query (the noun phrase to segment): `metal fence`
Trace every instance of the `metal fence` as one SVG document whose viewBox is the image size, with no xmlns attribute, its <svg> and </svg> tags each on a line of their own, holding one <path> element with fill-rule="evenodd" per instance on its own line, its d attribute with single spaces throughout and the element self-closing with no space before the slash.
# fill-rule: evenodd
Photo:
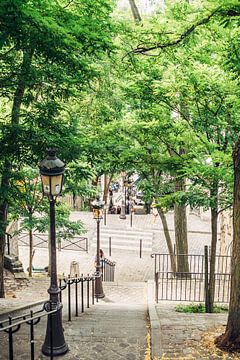
<svg viewBox="0 0 240 360">
<path fill-rule="evenodd" d="M 85 237 L 75 236 L 74 237 L 70 239 L 62 240 L 58 243 L 58 250 L 66 250 L 83 251 L 88 252 L 88 238 Z M 48 234 L 38 233 L 34 233 L 33 236 L 33 247 L 36 248 L 47 248 L 48 246 Z M 20 236 L 18 238 L 18 244 L 21 246 L 29 246 L 29 234 L 24 232 L 22 232 Z"/>
<path fill-rule="evenodd" d="M 15 338 L 14 334 L 18 332 L 21 329 L 22 325 L 29 325 L 29 339 L 25 334 L 24 341 L 25 343 L 29 342 L 29 357 L 24 358 L 34 360 L 39 357 L 35 357 L 35 327 L 43 317 L 50 316 L 50 338 L 52 329 L 51 326 L 53 319 L 53 315 L 58 311 L 62 311 L 62 305 L 54 310 L 51 310 L 51 302 L 45 302 L 43 308 L 35 312 L 31 311 L 22 315 L 14 317 L 8 316 L 7 319 L 0 322 L 0 333 L 6 333 L 7 337 L 8 349 L 6 349 L 6 357 L 4 353 L 4 359 L 13 360 L 18 358 L 15 349 L 15 343 L 14 345 Z M 96 278 L 100 276 L 96 274 L 84 276 L 82 273 L 81 277 L 68 277 L 59 279 L 59 284 L 60 292 L 59 297 L 61 303 L 66 304 L 67 312 L 67 320 L 71 321 L 73 316 L 79 316 L 79 312 L 83 313 L 89 306 L 94 304 L 94 296 L 95 282 Z M 53 359 L 53 355 L 50 355 L 50 359 Z M 1 346 L 3 343 L 3 339 L 1 339 Z"/>
<path fill-rule="evenodd" d="M 100 260 L 100 261 L 102 276 L 102 280 L 105 281 L 114 282 L 115 274 L 115 269 L 116 263 L 112 261 L 108 260 L 110 259 L 104 258 L 106 259 Z"/>
<path fill-rule="evenodd" d="M 79 309 L 82 314 L 85 309 L 90 307 L 90 301 L 94 306 L 94 299 L 95 279 L 100 276 L 96 274 L 84 276 L 82 273 L 80 277 L 71 277 L 69 274 L 68 277 L 64 277 L 59 279 L 60 296 L 60 302 L 66 302 L 68 317 L 68 321 L 71 321 L 73 313 L 76 318 L 79 314 Z M 66 299 L 67 300 L 63 301 L 63 297 L 66 293 Z"/>
<path fill-rule="evenodd" d="M 7 320 L 3 320 L 0 324 L 0 334 L 4 332 L 7 334 L 8 349 L 7 351 L 8 355 L 7 359 L 6 357 L 3 358 L 10 360 L 17 359 L 17 356 L 15 357 L 16 352 L 15 351 L 14 341 L 15 337 L 14 334 L 20 330 L 23 325 L 29 325 L 29 341 L 28 339 L 29 345 L 30 355 L 29 359 L 34 360 L 35 358 L 35 336 L 34 331 L 35 327 L 40 321 L 43 317 L 48 316 L 50 317 L 50 338 L 52 335 L 52 329 L 51 325 L 52 323 L 51 319 L 52 315 L 56 313 L 57 311 L 61 311 L 61 308 L 56 308 L 53 310 L 47 311 L 48 306 L 46 302 L 41 310 L 35 312 L 31 311 L 23 315 L 18 316 L 14 317 L 9 316 Z M 50 357 L 51 360 L 53 359 L 53 354 Z M 2 347 L 3 345 L 3 341 L 1 341 Z"/>
<path fill-rule="evenodd" d="M 208 250 L 206 255 L 199 255 L 173 254 L 172 260 L 176 266 L 176 271 L 172 271 L 172 264 L 170 254 L 160 254 L 156 253 L 151 255 L 154 259 L 155 263 L 154 271 L 155 285 L 155 301 L 163 300 L 201 302 L 205 302 L 206 281 L 209 277 L 209 261 Z M 231 274 L 230 275 L 231 256 L 216 255 L 215 272 L 215 302 L 226 303 L 224 302 L 229 302 Z"/>
</svg>

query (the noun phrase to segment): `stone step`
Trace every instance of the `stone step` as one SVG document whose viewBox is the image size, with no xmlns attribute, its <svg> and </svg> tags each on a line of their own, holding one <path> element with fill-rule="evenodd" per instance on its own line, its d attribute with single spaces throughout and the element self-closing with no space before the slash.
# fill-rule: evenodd
<svg viewBox="0 0 240 360">
<path fill-rule="evenodd" d="M 113 249 L 123 250 L 132 251 L 138 251 L 139 253 L 140 249 L 140 246 L 137 247 L 124 245 L 116 245 L 112 244 L 111 247 Z M 152 252 L 152 246 L 151 248 L 149 247 L 142 247 L 142 251 L 147 252 Z M 95 243 L 91 245 L 91 249 L 96 249 L 96 243 Z M 101 241 L 101 247 L 104 247 L 102 243 Z"/>
<path fill-rule="evenodd" d="M 112 238 L 111 241 L 111 245 L 122 245 L 139 247 L 140 245 L 140 240 L 138 239 L 134 240 L 124 239 L 120 239 Z M 142 239 L 142 246 L 144 246 L 148 248 L 152 248 L 152 239 L 148 240 L 144 239 Z M 100 240 L 101 244 L 109 244 L 109 239 L 107 238 L 101 237 Z M 97 241 L 96 237 L 94 238 L 93 239 L 93 243 L 96 243 Z"/>
<path fill-rule="evenodd" d="M 112 233 L 112 235 L 116 234 L 120 234 L 124 236 L 129 235 L 129 236 L 133 236 L 152 237 L 153 236 L 153 232 L 149 231 L 133 230 L 131 228 L 127 229 L 121 229 L 101 227 L 100 232 L 102 234 L 109 234 L 109 237 Z"/>
<path fill-rule="evenodd" d="M 104 230 L 100 230 L 100 236 L 104 236 L 109 237 L 109 236 L 113 237 L 130 238 L 142 239 L 144 238 L 151 239 L 153 238 L 153 234 L 144 234 L 140 233 L 138 234 L 134 234 L 130 232 L 124 232 L 117 231 L 119 232 L 105 232 Z"/>
</svg>

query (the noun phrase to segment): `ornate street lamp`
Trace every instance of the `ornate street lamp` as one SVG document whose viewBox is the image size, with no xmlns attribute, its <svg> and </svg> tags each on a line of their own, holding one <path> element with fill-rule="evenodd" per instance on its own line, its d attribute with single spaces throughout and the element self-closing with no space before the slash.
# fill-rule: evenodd
<svg viewBox="0 0 240 360">
<path fill-rule="evenodd" d="M 56 252 L 56 240 L 55 217 L 55 205 L 57 196 L 61 194 L 63 181 L 63 176 L 65 169 L 65 164 L 55 156 L 56 150 L 54 149 L 47 149 L 48 155 L 44 160 L 42 160 L 39 164 L 40 173 L 42 182 L 43 195 L 48 196 L 50 207 L 50 256 L 51 260 L 50 269 L 50 277 L 51 275 L 50 285 L 48 292 L 50 296 L 49 302 L 45 306 L 48 311 L 51 310 L 58 309 L 58 311 L 48 316 L 47 329 L 44 343 L 42 349 L 43 354 L 49 356 L 57 356 L 65 354 L 68 350 L 68 347 L 65 341 L 62 326 L 62 305 L 59 300 L 59 294 L 60 290 L 58 286 L 57 277 Z M 51 344 L 53 349 L 51 350 Z"/>
<path fill-rule="evenodd" d="M 94 219 L 96 220 L 97 224 L 97 244 L 96 265 L 96 274 L 100 276 L 96 277 L 95 286 L 95 297 L 97 298 L 101 298 L 105 297 L 105 295 L 103 291 L 102 280 L 101 268 L 100 261 L 100 222 L 103 217 L 103 210 L 105 202 L 99 199 L 101 198 L 97 197 L 92 203 L 93 213 Z"/>
<path fill-rule="evenodd" d="M 126 219 L 126 211 L 125 194 L 125 188 L 124 183 L 125 185 L 125 178 L 126 174 L 123 170 L 121 173 L 122 181 L 122 197 L 121 208 L 121 212 L 119 218 L 122 219 Z"/>
</svg>

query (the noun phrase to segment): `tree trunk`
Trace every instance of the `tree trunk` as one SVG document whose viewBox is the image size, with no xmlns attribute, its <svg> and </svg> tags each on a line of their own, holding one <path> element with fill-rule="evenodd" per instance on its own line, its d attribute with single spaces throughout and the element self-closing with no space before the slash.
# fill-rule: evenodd
<svg viewBox="0 0 240 360">
<path fill-rule="evenodd" d="M 170 257 L 172 271 L 175 273 L 176 273 L 176 262 L 174 253 L 173 248 L 171 237 L 169 231 L 167 222 L 166 217 L 162 209 L 158 207 L 157 209 L 162 222 L 164 233 L 168 249 Z"/>
<path fill-rule="evenodd" d="M 108 192 L 109 188 L 108 175 L 106 174 L 104 174 L 104 186 L 103 199 L 105 203 L 106 204 L 107 204 L 108 198 Z"/>
<path fill-rule="evenodd" d="M 7 224 L 7 208 L 6 204 L 2 204 L 2 205 L 0 208 L 0 220 L 1 224 L 0 243 L 0 298 L 4 298 L 5 297 L 4 282 L 4 263 L 5 243 L 5 233 Z"/>
<path fill-rule="evenodd" d="M 189 273 L 188 254 L 188 248 L 187 229 L 187 225 L 186 206 L 175 204 L 174 209 L 174 216 L 175 238 L 176 245 L 177 261 L 177 273 L 179 273 L 179 276 L 187 276 L 187 273 Z M 175 191 L 185 191 L 185 183 L 184 178 L 176 181 L 175 187 Z"/>
<path fill-rule="evenodd" d="M 31 229 L 29 232 L 29 277 L 32 277 L 32 272 L 33 256 L 33 232 Z"/>
<path fill-rule="evenodd" d="M 235 351 L 240 351 L 240 137 L 237 142 L 233 153 L 234 177 L 234 193 L 233 216 L 233 247 L 231 265 L 231 287 L 230 298 L 229 311 L 227 325 L 225 333 L 216 339 L 216 343 L 218 347 L 224 350 Z"/>
<path fill-rule="evenodd" d="M 4 298 L 5 297 L 4 284 L 4 263 L 5 243 L 5 236 L 7 224 L 7 215 L 8 205 L 6 199 L 3 199 L 0 205 L 0 298 Z M 5 162 L 6 168 L 5 166 L 6 172 L 7 173 L 3 173 L 1 183 L 1 189 L 5 191 L 8 188 L 9 184 L 9 178 L 8 171 L 9 167 L 8 162 Z"/>
<path fill-rule="evenodd" d="M 216 256 L 217 236 L 217 229 L 218 213 L 216 209 L 211 209 L 211 230 L 212 234 L 211 243 L 210 266 L 209 280 L 208 291 L 208 296 L 207 307 L 206 312 L 213 313 L 214 300 L 215 290 L 215 270 Z"/>
<path fill-rule="evenodd" d="M 136 5 L 135 0 L 129 0 L 130 5 L 133 16 L 134 19 L 136 23 L 138 23 L 142 21 L 139 11 Z"/>
<path fill-rule="evenodd" d="M 9 190 L 10 173 L 12 166 L 8 159 L 5 159 L 3 163 L 2 172 L 1 189 L 1 193 L 6 194 L 0 205 L 0 297 L 4 297 L 4 261 L 5 239 L 5 235 L 7 223 L 7 219 L 8 203 L 7 199 Z M 31 50 L 29 51 L 25 51 L 23 55 L 23 59 L 21 68 L 15 93 L 14 93 L 12 110 L 11 115 L 11 125 L 14 126 L 19 124 L 20 110 L 29 75 L 33 53 L 35 51 Z"/>
</svg>

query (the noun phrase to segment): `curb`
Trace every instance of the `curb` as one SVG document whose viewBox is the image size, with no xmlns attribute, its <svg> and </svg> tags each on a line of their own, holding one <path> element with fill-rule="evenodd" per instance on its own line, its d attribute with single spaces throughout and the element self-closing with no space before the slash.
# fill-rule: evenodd
<svg viewBox="0 0 240 360">
<path fill-rule="evenodd" d="M 151 359 L 159 358 L 163 355 L 162 346 L 161 331 L 160 322 L 157 314 L 155 305 L 154 300 L 154 281 L 152 280 L 148 280 L 147 293 L 147 300 L 150 323 L 151 343 Z"/>
<path fill-rule="evenodd" d="M 0 313 L 0 320 L 3 320 L 3 318 L 10 315 L 10 314 L 14 314 L 20 311 L 26 310 L 31 308 L 42 304 L 48 300 L 46 299 L 44 300 L 40 300 L 26 304 L 27 305 L 18 306 L 14 308 L 7 309 Z"/>
</svg>

